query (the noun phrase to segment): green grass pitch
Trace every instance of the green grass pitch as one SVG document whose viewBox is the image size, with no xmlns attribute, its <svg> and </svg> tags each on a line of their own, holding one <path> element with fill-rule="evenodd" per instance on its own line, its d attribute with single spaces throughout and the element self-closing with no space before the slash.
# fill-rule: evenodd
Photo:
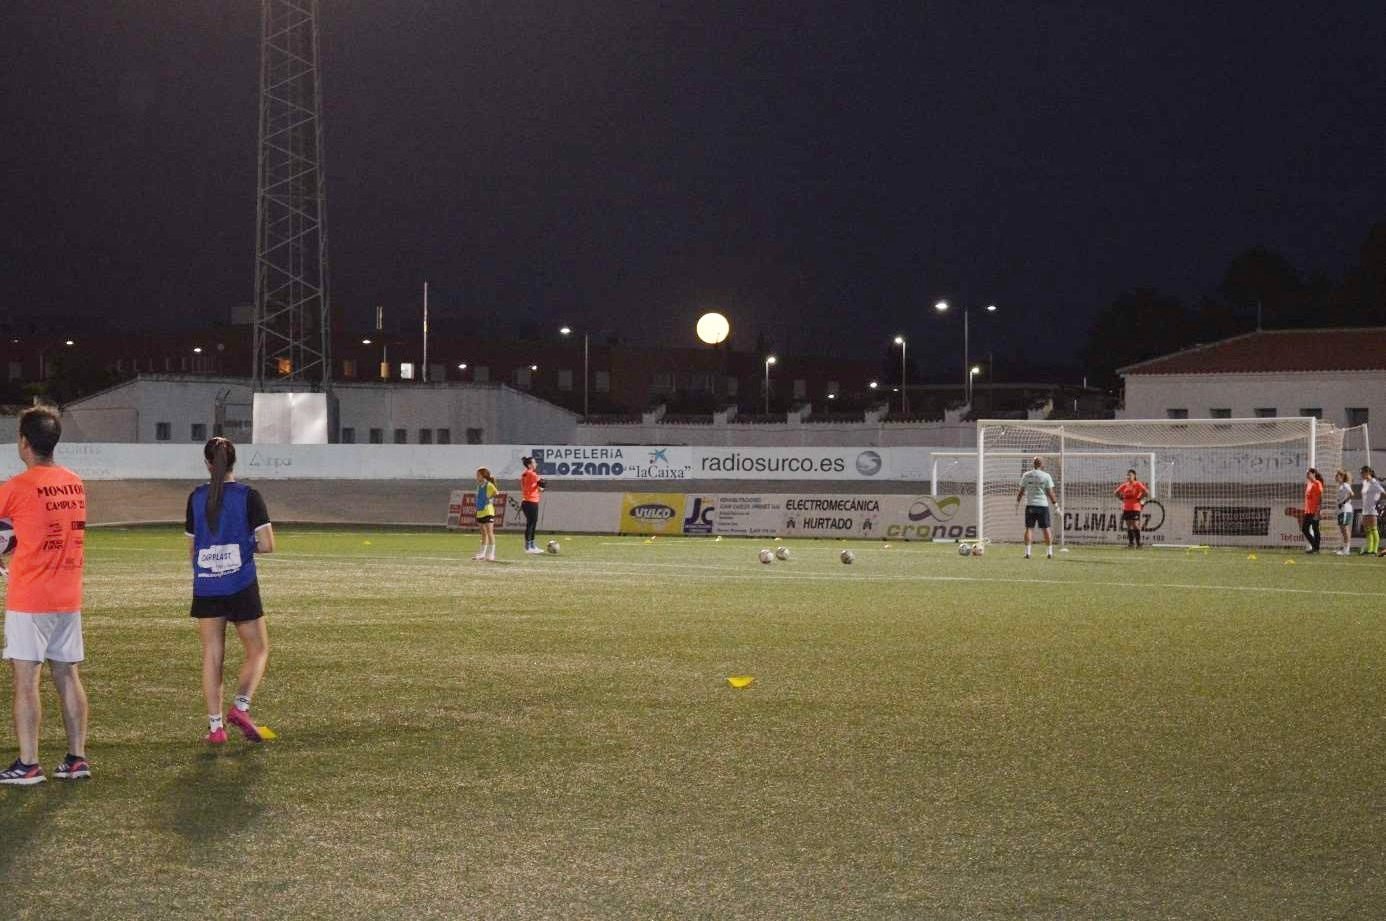
<svg viewBox="0 0 1386 921">
<path fill-rule="evenodd" d="M 86 602 L 87 684 L 92 706 L 90 782 L 0 790 L 0 916 L 7 918 L 1024 918 L 1368 918 L 1386 906 L 1386 753 L 1383 739 L 1386 562 L 1261 552 L 1086 549 L 1026 562 L 1013 545 L 967 560 L 949 546 L 794 541 L 791 561 L 760 565 L 755 552 L 773 541 L 564 537 L 560 556 L 523 557 L 515 537 L 501 537 L 500 564 L 473 563 L 474 535 L 283 528 L 279 553 L 260 562 L 273 654 L 253 711 L 280 739 L 207 751 L 183 540 L 175 528 L 91 532 Z M 56 702 L 45 675 L 44 767 L 64 752 Z M 4 725 L 0 755 L 13 759 L 13 728 Z M 744 691 L 727 686 L 731 675 L 756 677 Z M 844 546 L 857 551 L 852 567 L 837 562 Z M 227 685 L 240 658 L 233 642 Z"/>
</svg>

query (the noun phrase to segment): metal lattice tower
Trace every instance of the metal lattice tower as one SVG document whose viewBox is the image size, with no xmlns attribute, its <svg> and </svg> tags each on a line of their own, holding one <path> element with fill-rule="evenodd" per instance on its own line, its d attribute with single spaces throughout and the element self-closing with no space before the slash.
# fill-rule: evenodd
<svg viewBox="0 0 1386 921">
<path fill-rule="evenodd" d="M 318 0 L 262 0 L 260 58 L 260 90 L 253 389 L 260 392 L 273 383 L 299 384 L 329 391 L 331 378 L 328 248 L 319 69 Z"/>
</svg>

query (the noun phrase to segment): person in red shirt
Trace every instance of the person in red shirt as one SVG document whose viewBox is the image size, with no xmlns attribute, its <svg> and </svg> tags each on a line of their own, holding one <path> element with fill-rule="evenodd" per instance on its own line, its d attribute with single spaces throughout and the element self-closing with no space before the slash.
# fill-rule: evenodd
<svg viewBox="0 0 1386 921">
<path fill-rule="evenodd" d="M 1149 490 L 1138 478 L 1137 472 L 1133 469 L 1128 469 L 1125 481 L 1116 488 L 1114 494 L 1122 500 L 1122 521 L 1127 530 L 1128 548 L 1138 548 L 1142 546 L 1141 537 L 1141 515 L 1144 503 L 1149 496 Z"/>
<path fill-rule="evenodd" d="M 524 551 L 528 554 L 542 554 L 543 550 L 537 547 L 536 536 L 540 497 L 546 483 L 537 472 L 535 459 L 529 456 L 521 458 L 524 469 L 520 478 L 522 498 L 521 509 L 526 521 Z"/>
<path fill-rule="evenodd" d="M 1302 525 L 1302 533 L 1309 545 L 1305 552 L 1309 554 L 1319 554 L 1320 543 L 1319 518 L 1324 487 L 1324 481 L 1317 468 L 1309 467 L 1306 473 L 1306 481 Z"/>
<path fill-rule="evenodd" d="M 42 783 L 46 778 L 37 758 L 41 709 L 39 689 L 43 662 L 50 662 L 68 740 L 68 757 L 54 770 L 57 779 L 85 779 L 91 772 L 85 754 L 88 713 L 87 697 L 77 669 L 84 658 L 81 612 L 86 506 L 85 488 L 79 476 L 53 462 L 53 452 L 62 434 L 59 413 L 48 407 L 33 407 L 20 415 L 17 451 L 27 470 L 0 484 L 0 518 L 12 519 L 17 542 L 9 573 L 5 602 L 3 657 L 11 661 L 14 681 L 14 717 L 20 757 L 0 775 L 0 784 L 25 786 Z"/>
</svg>

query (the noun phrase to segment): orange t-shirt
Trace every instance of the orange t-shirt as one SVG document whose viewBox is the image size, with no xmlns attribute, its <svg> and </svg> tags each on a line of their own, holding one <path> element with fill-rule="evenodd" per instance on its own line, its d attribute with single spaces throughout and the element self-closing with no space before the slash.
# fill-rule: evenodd
<svg viewBox="0 0 1386 921">
<path fill-rule="evenodd" d="M 522 493 L 522 501 L 538 503 L 540 499 L 539 474 L 534 469 L 525 469 L 522 473 L 520 478 Z"/>
<path fill-rule="evenodd" d="M 10 564 L 5 610 L 27 613 L 72 613 L 81 610 L 86 515 L 86 497 L 81 479 L 69 469 L 55 465 L 36 465 L 0 484 L 0 518 L 11 519 L 18 542 Z"/>
<path fill-rule="evenodd" d="M 1127 482 L 1118 487 L 1117 494 L 1121 498 L 1123 511 L 1141 511 L 1141 499 L 1148 494 L 1148 490 L 1144 484 L 1137 480 L 1133 482 Z"/>
<path fill-rule="evenodd" d="M 1323 484 L 1314 479 L 1306 484 L 1304 504 L 1305 515 L 1316 515 L 1320 512 L 1323 490 Z"/>
</svg>

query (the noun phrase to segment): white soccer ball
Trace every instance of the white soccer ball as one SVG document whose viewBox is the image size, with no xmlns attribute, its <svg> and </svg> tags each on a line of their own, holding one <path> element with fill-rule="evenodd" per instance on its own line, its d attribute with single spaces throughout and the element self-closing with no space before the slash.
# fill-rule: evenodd
<svg viewBox="0 0 1386 921">
<path fill-rule="evenodd" d="M 840 559 L 843 564 L 852 564 L 855 558 L 853 551 L 849 550 L 843 550 L 840 554 Z"/>
<path fill-rule="evenodd" d="M 763 564 L 770 564 L 776 556 L 770 549 L 761 549 L 758 554 L 759 561 Z"/>
<path fill-rule="evenodd" d="M 984 545 L 980 543 L 973 545 L 972 554 L 974 556 L 982 556 L 984 553 Z"/>
<path fill-rule="evenodd" d="M 963 542 L 958 545 L 958 552 L 960 556 L 966 557 L 971 555 L 973 551 L 973 545 Z"/>
<path fill-rule="evenodd" d="M 12 553 L 17 543 L 17 539 L 11 521 L 7 519 L 0 519 L 0 556 L 6 555 Z"/>
<path fill-rule="evenodd" d="M 560 543 L 556 540 L 547 541 L 546 550 L 550 554 L 558 554 L 560 551 Z"/>
<path fill-rule="evenodd" d="M 775 555 L 776 558 L 782 561 L 786 561 L 790 559 L 791 555 L 791 551 L 786 547 L 782 546 L 775 549 Z"/>
</svg>

